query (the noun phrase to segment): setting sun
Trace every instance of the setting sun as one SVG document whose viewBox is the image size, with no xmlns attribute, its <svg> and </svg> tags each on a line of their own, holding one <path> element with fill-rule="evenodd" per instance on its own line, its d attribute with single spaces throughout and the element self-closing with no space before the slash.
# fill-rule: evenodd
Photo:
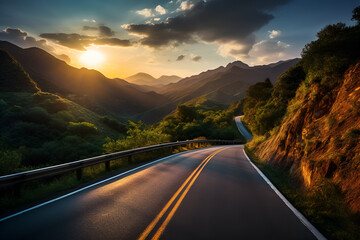
<svg viewBox="0 0 360 240">
<path fill-rule="evenodd" d="M 102 63 L 105 59 L 104 55 L 101 52 L 97 51 L 90 50 L 90 51 L 83 52 L 80 57 L 80 61 L 86 66 L 89 67 L 93 67 L 97 66 Z"/>
</svg>

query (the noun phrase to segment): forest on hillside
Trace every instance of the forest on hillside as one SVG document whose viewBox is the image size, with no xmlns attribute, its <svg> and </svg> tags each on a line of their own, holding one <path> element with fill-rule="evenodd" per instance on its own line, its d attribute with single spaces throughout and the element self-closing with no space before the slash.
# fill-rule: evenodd
<svg viewBox="0 0 360 240">
<path fill-rule="evenodd" d="M 141 122 L 125 121 L 120 121 L 110 116 L 102 116 L 71 101 L 54 94 L 43 92 L 15 59 L 2 49 L 0 53 L 1 61 L 0 70 L 1 74 L 0 111 L 1 116 L 0 123 L 0 175 L 78 160 L 107 153 L 173 141 L 188 140 L 201 137 L 211 139 L 241 139 L 233 120 L 239 109 L 233 106 L 227 109 L 208 100 L 196 101 L 192 104 L 179 105 L 173 113 L 154 125 L 147 125 Z"/>
</svg>

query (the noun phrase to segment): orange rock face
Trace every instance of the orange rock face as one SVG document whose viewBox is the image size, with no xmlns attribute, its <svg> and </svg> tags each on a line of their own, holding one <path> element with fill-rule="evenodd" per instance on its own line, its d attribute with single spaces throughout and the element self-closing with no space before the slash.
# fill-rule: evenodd
<svg viewBox="0 0 360 240">
<path fill-rule="evenodd" d="M 326 178 L 332 180 L 338 184 L 344 193 L 347 201 L 354 212 L 360 212 L 360 61 L 357 65 L 350 67 L 343 78 L 338 80 L 335 88 L 330 88 L 318 83 L 311 84 L 305 93 L 297 95 L 297 101 L 301 101 L 300 108 L 286 116 L 278 133 L 272 136 L 256 148 L 256 154 L 262 159 L 275 166 L 287 169 L 299 179 L 306 187 L 311 188 L 316 181 Z"/>
</svg>

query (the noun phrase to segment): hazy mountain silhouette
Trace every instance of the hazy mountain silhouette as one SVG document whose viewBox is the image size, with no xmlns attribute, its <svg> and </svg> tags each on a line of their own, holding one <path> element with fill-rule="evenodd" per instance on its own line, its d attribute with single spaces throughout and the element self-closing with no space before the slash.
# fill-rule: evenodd
<svg viewBox="0 0 360 240">
<path fill-rule="evenodd" d="M 222 100 L 227 103 L 245 96 L 245 92 L 249 86 L 257 82 L 264 81 L 264 79 L 269 78 L 273 82 L 275 82 L 278 76 L 290 67 L 296 64 L 300 59 L 292 59 L 290 60 L 284 61 L 268 65 L 251 67 L 241 61 L 237 61 L 229 64 L 225 67 L 220 67 L 216 69 L 201 73 L 201 74 L 185 78 L 176 83 L 170 84 L 160 89 L 158 92 L 168 97 L 174 101 L 184 102 L 202 95 L 205 95 L 221 89 L 222 94 L 229 96 Z M 233 99 L 234 96 L 237 99 Z"/>
<path fill-rule="evenodd" d="M 161 106 L 143 113 L 138 117 L 147 121 L 157 121 L 174 109 L 179 105 L 200 97 L 222 104 L 228 105 L 232 102 L 240 99 L 245 96 L 246 90 L 254 83 L 263 81 L 267 78 L 270 78 L 272 82 L 275 82 L 278 76 L 289 68 L 297 63 L 300 59 L 290 59 L 292 60 L 282 61 L 267 65 L 251 67 L 241 61 L 237 61 L 230 63 L 225 67 L 222 66 L 215 69 L 200 73 L 200 74 L 185 78 L 176 83 L 172 83 L 160 88 L 157 92 L 166 96 L 171 100 Z"/>
<path fill-rule="evenodd" d="M 173 83 L 178 81 L 182 78 L 175 75 L 171 75 L 171 76 L 164 75 L 158 78 L 155 78 L 149 74 L 145 73 L 138 73 L 129 77 L 125 78 L 125 80 L 131 83 L 139 85 L 152 86 L 159 88 L 170 83 Z"/>
<path fill-rule="evenodd" d="M 242 98 L 249 86 L 268 77 L 274 82 L 279 75 L 299 61 L 299 58 L 267 65 L 251 67 L 241 61 L 237 61 L 221 67 L 179 80 L 178 76 L 163 76 L 157 79 L 146 73 L 139 73 L 124 80 L 116 78 L 111 80 L 97 71 L 84 68 L 78 69 L 70 66 L 41 49 L 37 48 L 23 49 L 6 41 L 0 41 L 0 48 L 6 49 L 23 67 L 42 90 L 60 95 L 96 112 L 104 114 L 111 113 L 120 116 L 128 117 L 151 122 L 157 121 L 175 109 L 178 105 L 200 97 L 227 105 L 233 101 Z M 177 81 L 179 82 L 163 85 L 170 81 Z M 133 83 L 144 83 L 139 85 Z M 153 86 L 154 82 L 159 83 Z"/>
<path fill-rule="evenodd" d="M 61 96 L 67 98 L 93 110 L 99 112 L 105 112 L 110 111 L 123 116 L 128 116 L 140 113 L 158 106 L 167 101 L 166 98 L 154 92 L 147 92 L 141 91 L 130 84 L 126 84 L 124 80 L 106 78 L 104 75 L 97 71 L 84 68 L 78 69 L 70 66 L 41 49 L 37 48 L 33 48 L 23 49 L 15 45 L 5 41 L 0 41 L 0 47 L 8 51 L 24 68 L 43 91 L 59 94 Z"/>
</svg>

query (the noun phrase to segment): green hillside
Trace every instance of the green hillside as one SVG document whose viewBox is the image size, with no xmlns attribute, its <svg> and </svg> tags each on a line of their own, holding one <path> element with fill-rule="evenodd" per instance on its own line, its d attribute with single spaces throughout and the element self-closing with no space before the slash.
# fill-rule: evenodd
<svg viewBox="0 0 360 240">
<path fill-rule="evenodd" d="M 1 63 L 0 68 L 0 112 L 1 116 L 0 121 L 0 149 L 1 153 L 0 164 L 0 174 L 5 174 L 30 168 L 61 163 L 98 155 L 103 153 L 102 145 L 105 141 L 105 136 L 118 137 L 126 133 L 127 127 L 123 124 L 113 119 L 107 117 L 103 117 L 75 103 L 60 97 L 54 94 L 43 92 L 37 88 L 35 84 L 17 61 L 4 51 L 0 50 Z M 14 156 L 18 156 L 19 161 L 13 161 Z"/>
</svg>

